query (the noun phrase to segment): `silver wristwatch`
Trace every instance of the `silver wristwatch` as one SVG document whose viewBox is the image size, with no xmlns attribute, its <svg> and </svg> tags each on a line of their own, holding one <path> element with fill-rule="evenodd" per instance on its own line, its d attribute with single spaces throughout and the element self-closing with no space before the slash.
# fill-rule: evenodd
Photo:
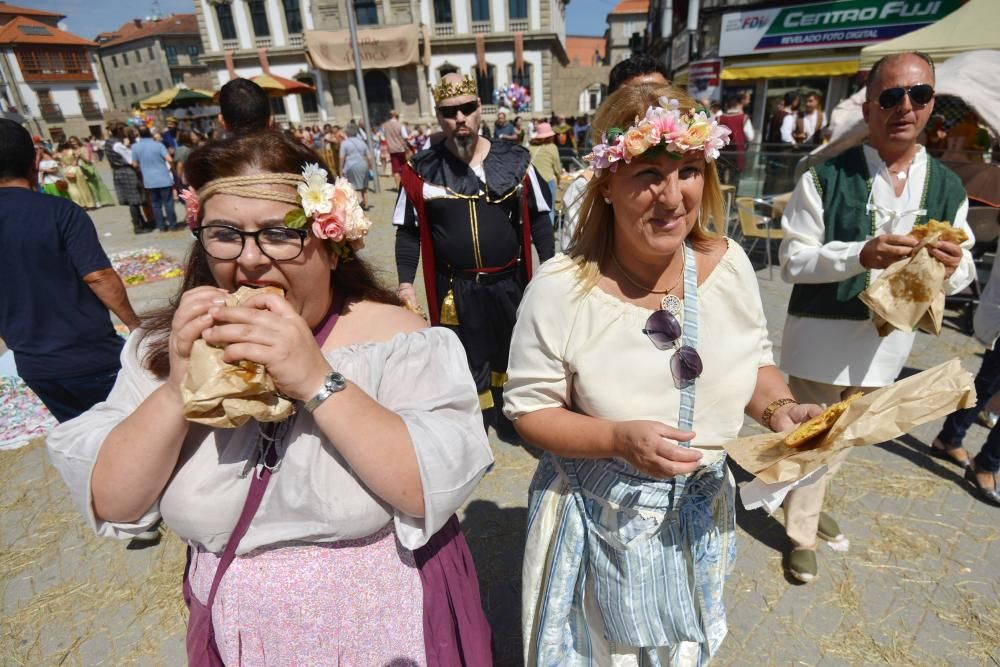
<svg viewBox="0 0 1000 667">
<path fill-rule="evenodd" d="M 332 395 L 346 388 L 347 381 L 343 375 L 336 371 L 331 371 L 326 377 L 322 388 L 310 399 L 304 403 L 304 408 L 311 413 L 322 403 Z"/>
</svg>

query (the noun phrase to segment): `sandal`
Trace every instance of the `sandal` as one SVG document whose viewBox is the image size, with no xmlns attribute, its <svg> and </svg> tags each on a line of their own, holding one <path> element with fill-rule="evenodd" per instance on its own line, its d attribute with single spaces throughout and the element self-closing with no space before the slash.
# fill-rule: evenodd
<svg viewBox="0 0 1000 667">
<path fill-rule="evenodd" d="M 817 532 L 818 537 L 829 542 L 834 542 L 844 540 L 845 538 L 836 521 L 831 515 L 821 511 L 819 517 Z"/>
<path fill-rule="evenodd" d="M 787 557 L 787 568 L 792 577 L 802 583 L 809 583 L 816 579 L 818 575 L 818 568 L 815 550 L 809 549 L 796 548 L 791 550 Z"/>
<path fill-rule="evenodd" d="M 935 439 L 930 447 L 930 456 L 941 459 L 960 466 L 967 470 L 971 467 L 971 460 L 963 446 L 948 446 L 939 439 Z M 962 459 L 956 458 L 953 453 L 960 450 L 966 458 Z"/>
<path fill-rule="evenodd" d="M 978 471 L 973 464 L 966 468 L 965 479 L 972 483 L 981 499 L 990 504 L 1000 506 L 1000 492 L 997 488 L 997 475 L 993 472 L 993 488 L 984 487 L 980 482 L 977 476 L 977 472 L 987 472 L 985 471 Z"/>
</svg>

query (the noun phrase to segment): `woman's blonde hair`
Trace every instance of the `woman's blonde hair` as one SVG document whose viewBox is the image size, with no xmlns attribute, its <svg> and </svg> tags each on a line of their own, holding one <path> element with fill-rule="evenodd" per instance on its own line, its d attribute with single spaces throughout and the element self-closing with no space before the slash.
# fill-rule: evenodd
<svg viewBox="0 0 1000 667">
<path fill-rule="evenodd" d="M 605 170 L 591 179 L 584 194 L 580 211 L 580 218 L 566 251 L 579 270 L 581 289 L 588 290 L 596 284 L 600 276 L 599 266 L 611 251 L 614 235 L 614 213 L 610 204 L 605 203 L 602 190 L 612 176 L 610 170 Z M 648 107 L 657 105 L 661 96 L 678 100 L 681 108 L 685 110 L 697 107 L 696 103 L 684 90 L 668 86 L 639 85 L 622 87 L 609 97 L 599 108 L 591 124 L 594 144 L 602 142 L 602 135 L 610 128 L 627 129 L 636 122 L 636 118 L 644 116 Z M 714 162 L 707 164 L 704 174 L 704 186 L 697 224 L 692 229 L 688 236 L 695 248 L 700 250 L 721 236 L 708 228 L 709 219 L 719 227 L 724 227 L 723 202 L 718 174 Z"/>
</svg>

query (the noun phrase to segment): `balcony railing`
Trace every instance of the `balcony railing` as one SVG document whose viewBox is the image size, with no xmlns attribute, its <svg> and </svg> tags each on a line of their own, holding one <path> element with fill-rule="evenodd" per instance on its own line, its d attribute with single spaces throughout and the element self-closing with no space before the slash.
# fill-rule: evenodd
<svg viewBox="0 0 1000 667">
<path fill-rule="evenodd" d="M 444 37 L 453 36 L 455 33 L 454 24 L 436 24 L 434 27 L 434 37 Z"/>
<path fill-rule="evenodd" d="M 509 30 L 512 32 L 527 32 L 529 29 L 529 23 L 528 19 L 510 19 L 509 24 Z"/>
<path fill-rule="evenodd" d="M 98 104 L 92 101 L 80 101 L 81 114 L 87 119 L 97 120 L 103 118 L 103 114 Z"/>
<path fill-rule="evenodd" d="M 61 122 L 65 120 L 63 113 L 59 104 L 52 103 L 39 103 L 39 113 L 46 122 Z"/>
<path fill-rule="evenodd" d="M 270 48 L 272 45 L 272 37 L 255 37 L 255 48 Z"/>
<path fill-rule="evenodd" d="M 166 61 L 169 66 L 176 66 L 178 63 L 178 58 L 176 54 L 172 55 L 166 55 Z"/>
<path fill-rule="evenodd" d="M 492 21 L 472 21 L 472 33 L 490 33 L 492 30 Z"/>
<path fill-rule="evenodd" d="M 240 48 L 239 38 L 235 38 L 233 39 L 222 39 L 221 44 L 222 49 L 227 51 L 232 50 L 236 50 Z"/>
<path fill-rule="evenodd" d="M 288 41 L 288 45 L 294 47 L 301 47 L 304 43 L 304 39 L 303 34 L 299 33 L 289 34 Z"/>
<path fill-rule="evenodd" d="M 319 112 L 304 112 L 301 117 L 301 123 L 309 123 L 313 124 L 317 123 L 321 120 Z"/>
</svg>

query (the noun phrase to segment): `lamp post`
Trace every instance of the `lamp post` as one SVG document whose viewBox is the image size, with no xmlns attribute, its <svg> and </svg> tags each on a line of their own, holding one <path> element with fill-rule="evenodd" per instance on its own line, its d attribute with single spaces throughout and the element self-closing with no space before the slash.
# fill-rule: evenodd
<svg viewBox="0 0 1000 667">
<path fill-rule="evenodd" d="M 373 164 L 376 155 L 373 145 L 373 130 L 370 120 L 366 93 L 363 76 L 360 53 L 358 45 L 354 0 L 346 0 L 350 36 L 355 68 L 356 83 L 362 107 L 362 116 L 365 126 L 366 140 Z M 379 174 L 375 172 L 375 192 L 380 194 L 381 190 Z"/>
</svg>

